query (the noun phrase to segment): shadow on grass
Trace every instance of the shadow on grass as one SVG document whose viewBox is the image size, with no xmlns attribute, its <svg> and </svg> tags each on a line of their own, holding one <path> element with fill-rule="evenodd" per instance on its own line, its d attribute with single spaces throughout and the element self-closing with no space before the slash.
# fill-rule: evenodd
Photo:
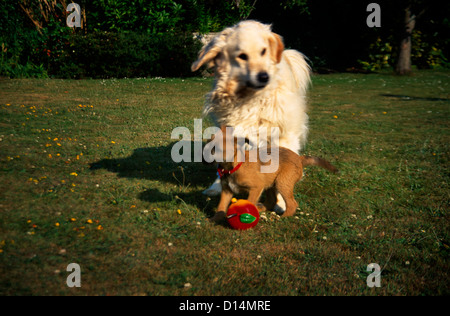
<svg viewBox="0 0 450 316">
<path fill-rule="evenodd" d="M 415 100 L 424 101 L 444 101 L 449 102 L 450 100 L 450 99 L 443 98 L 425 97 L 419 97 L 403 95 L 389 94 L 380 94 L 380 96 L 394 98 L 400 99 L 406 101 L 411 101 Z"/>
<path fill-rule="evenodd" d="M 215 198 L 208 202 L 205 196 L 201 193 L 203 189 L 207 187 L 215 180 L 216 176 L 215 168 L 214 164 L 207 164 L 200 162 L 185 162 L 177 163 L 172 160 L 171 155 L 171 151 L 175 142 L 165 146 L 161 146 L 135 149 L 130 157 L 123 158 L 117 158 L 103 159 L 90 164 L 90 170 L 95 170 L 104 169 L 116 173 L 118 177 L 150 180 L 156 182 L 156 185 L 140 193 L 138 196 L 141 200 L 154 203 L 158 202 L 173 201 L 175 197 L 202 210 L 209 214 L 216 204 Z M 177 185 L 181 190 L 168 194 L 160 191 L 159 187 L 165 184 Z"/>
</svg>

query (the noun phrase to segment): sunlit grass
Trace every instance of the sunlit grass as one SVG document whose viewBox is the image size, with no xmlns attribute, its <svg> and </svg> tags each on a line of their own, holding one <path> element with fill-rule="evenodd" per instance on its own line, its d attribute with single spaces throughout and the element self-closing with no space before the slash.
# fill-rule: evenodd
<svg viewBox="0 0 450 316">
<path fill-rule="evenodd" d="M 343 295 L 347 294 L 390 295 L 448 294 L 449 202 L 449 72 L 420 72 L 410 77 L 397 77 L 386 74 L 361 75 L 345 74 L 314 76 L 309 98 L 310 134 L 305 153 L 326 158 L 341 170 L 338 176 L 316 168 L 307 168 L 305 179 L 296 186 L 295 196 L 300 206 L 295 217 L 283 219 L 269 213 L 253 230 L 241 232 L 207 222 L 219 199 L 208 199 L 200 193 L 215 179 L 215 168 L 199 163 L 174 163 L 169 156 L 173 142 L 169 135 L 176 126 L 187 126 L 192 132 L 194 119 L 200 118 L 204 95 L 211 87 L 211 79 L 199 79 L 49 80 L 0 80 L 0 294 L 201 295 Z M 73 262 L 80 264 L 82 271 L 82 288 L 74 289 L 66 287 L 67 265 Z M 367 265 L 374 262 L 383 268 L 381 288 L 367 288 Z"/>
</svg>

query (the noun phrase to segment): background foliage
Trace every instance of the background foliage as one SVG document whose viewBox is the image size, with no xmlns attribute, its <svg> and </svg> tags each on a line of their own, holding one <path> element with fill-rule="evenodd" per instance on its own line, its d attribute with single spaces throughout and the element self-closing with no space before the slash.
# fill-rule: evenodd
<svg viewBox="0 0 450 316">
<path fill-rule="evenodd" d="M 393 68 L 397 57 L 405 7 L 412 4 L 414 12 L 425 12 L 417 22 L 413 37 L 412 61 L 417 68 L 432 68 L 449 67 L 448 57 L 450 32 L 450 7 L 440 5 L 435 1 L 422 2 L 418 0 L 378 1 L 382 9 L 382 28 L 367 28 L 366 23 L 368 1 L 351 0 L 347 1 L 324 0 L 320 1 L 300 0 L 267 1 L 255 0 L 160 0 L 156 1 L 134 0 L 77 0 L 83 11 L 83 27 L 74 30 L 67 27 L 65 8 L 70 0 L 13 0 L 0 3 L 0 14 L 5 18 L 0 21 L 0 40 L 1 46 L 0 75 L 11 77 L 48 77 L 77 78 L 90 77 L 99 78 L 141 76 L 191 76 L 189 65 L 195 57 L 200 45 L 193 37 L 193 33 L 216 32 L 243 19 L 254 19 L 273 24 L 274 31 L 283 36 L 287 47 L 298 49 L 308 56 L 315 71 L 376 71 Z"/>
</svg>

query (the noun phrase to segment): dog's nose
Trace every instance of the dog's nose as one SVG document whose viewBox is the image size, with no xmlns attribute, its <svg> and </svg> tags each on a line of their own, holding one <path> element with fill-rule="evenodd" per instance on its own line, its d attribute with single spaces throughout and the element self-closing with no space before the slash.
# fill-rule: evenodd
<svg viewBox="0 0 450 316">
<path fill-rule="evenodd" d="M 267 72 L 259 72 L 257 76 L 257 80 L 261 83 L 265 84 L 268 83 L 269 79 L 269 76 Z"/>
</svg>

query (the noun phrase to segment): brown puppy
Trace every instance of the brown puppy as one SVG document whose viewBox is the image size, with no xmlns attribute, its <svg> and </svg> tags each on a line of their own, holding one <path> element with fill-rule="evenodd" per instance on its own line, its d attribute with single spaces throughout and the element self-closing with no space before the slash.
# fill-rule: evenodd
<svg viewBox="0 0 450 316">
<path fill-rule="evenodd" d="M 221 128 L 223 142 L 217 144 L 222 149 L 219 155 L 223 155 L 223 162 L 218 162 L 218 170 L 221 180 L 222 189 L 221 196 L 217 211 L 212 220 L 217 221 L 224 219 L 229 205 L 234 194 L 243 193 L 248 193 L 248 201 L 256 205 L 260 211 L 267 210 L 273 210 L 277 200 L 276 195 L 278 191 L 286 202 L 286 210 L 282 216 L 292 216 L 295 212 L 298 204 L 295 200 L 293 191 L 295 184 L 303 177 L 303 168 L 310 165 L 319 166 L 336 173 L 339 172 L 335 167 L 325 160 L 317 157 L 301 156 L 286 148 L 280 147 L 265 148 L 262 152 L 260 148 L 240 152 L 236 138 L 234 138 L 234 147 L 232 151 L 227 151 L 226 128 Z M 261 154 L 263 155 L 264 161 L 270 156 L 270 164 L 279 167 L 273 169 L 268 172 L 262 172 L 262 170 L 268 170 L 269 162 L 263 162 Z M 257 204 L 261 195 L 266 190 L 266 199 L 264 205 Z M 233 154 L 233 159 L 226 160 L 226 156 L 231 157 L 230 152 Z"/>
</svg>

